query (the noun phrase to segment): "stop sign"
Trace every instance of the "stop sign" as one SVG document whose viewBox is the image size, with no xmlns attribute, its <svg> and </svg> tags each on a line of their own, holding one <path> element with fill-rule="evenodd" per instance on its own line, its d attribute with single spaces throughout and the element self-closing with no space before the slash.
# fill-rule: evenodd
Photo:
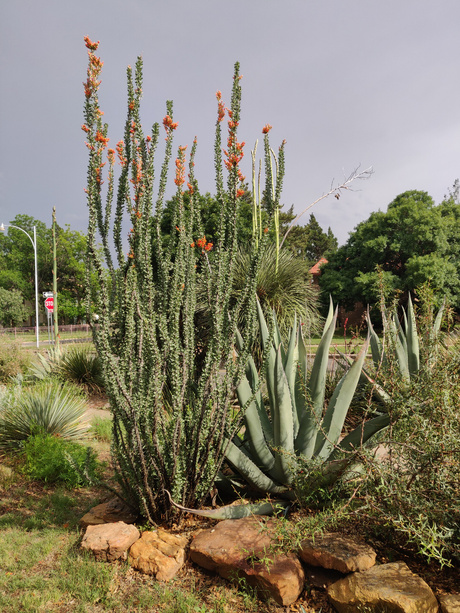
<svg viewBox="0 0 460 613">
<path fill-rule="evenodd" d="M 54 298 L 52 297 L 47 297 L 45 300 L 45 306 L 46 308 L 49 312 L 53 312 L 54 308 Z"/>
</svg>

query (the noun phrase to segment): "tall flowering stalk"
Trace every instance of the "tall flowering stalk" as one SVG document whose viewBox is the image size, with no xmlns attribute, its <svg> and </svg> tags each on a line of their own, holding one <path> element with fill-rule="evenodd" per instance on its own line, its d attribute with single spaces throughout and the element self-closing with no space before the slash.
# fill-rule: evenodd
<svg viewBox="0 0 460 613">
<path fill-rule="evenodd" d="M 169 169 L 172 161 L 173 136 L 179 125 L 173 120 L 173 104 L 168 101 L 162 125 L 155 123 L 149 135 L 143 133 L 139 112 L 142 93 L 142 59 L 138 58 L 134 71 L 128 66 L 128 111 L 123 140 L 109 150 L 108 127 L 103 124 L 98 98 L 102 63 L 95 53 L 99 44 L 85 38 L 89 56 L 88 76 L 85 85 L 85 130 L 89 155 L 87 197 L 89 212 L 88 243 L 88 276 L 97 275 L 97 291 L 93 297 L 88 293 L 88 309 L 98 323 L 93 330 L 95 344 L 102 361 L 106 386 L 113 415 L 113 453 L 119 482 L 125 497 L 152 523 L 170 520 L 173 513 L 166 492 L 171 492 L 175 501 L 188 508 L 201 504 L 212 487 L 224 457 L 226 441 L 239 429 L 240 419 L 230 409 L 235 389 L 243 374 L 254 335 L 256 275 L 266 240 L 252 246 L 250 271 L 237 303 L 230 299 L 238 241 L 236 223 L 244 179 L 240 167 L 245 145 L 237 139 L 241 93 L 238 63 L 235 68 L 230 109 L 226 109 L 219 91 L 215 152 L 216 184 L 221 214 L 218 237 L 213 246 L 204 236 L 197 202 L 198 188 L 194 172 L 195 140 L 187 163 L 187 147 L 179 147 L 175 162 L 175 205 L 169 242 L 164 245 L 160 224 Z M 198 275 L 204 276 L 211 319 L 209 339 L 205 347 L 198 347 L 195 336 L 196 291 Z M 235 360 L 236 323 L 243 312 L 247 323 L 238 355 Z M 165 137 L 164 155 L 158 178 L 155 174 L 155 155 L 163 129 Z M 222 146 L 222 126 L 227 116 L 226 147 Z M 117 196 L 114 190 L 116 157 L 119 165 Z M 122 226 L 127 217 L 131 228 L 124 240 Z M 106 164 L 107 178 L 104 191 L 103 170 Z M 188 190 L 187 207 L 184 202 L 184 188 Z M 98 245 L 98 234 L 102 243 L 102 255 Z M 224 168 L 228 179 L 224 185 Z"/>
</svg>

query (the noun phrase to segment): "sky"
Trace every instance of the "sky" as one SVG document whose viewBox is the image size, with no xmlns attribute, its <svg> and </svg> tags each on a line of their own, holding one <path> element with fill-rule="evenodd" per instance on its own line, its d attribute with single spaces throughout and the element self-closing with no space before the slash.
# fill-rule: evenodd
<svg viewBox="0 0 460 613">
<path fill-rule="evenodd" d="M 411 189 L 427 191 L 439 204 L 460 174 L 460 56 L 458 40 L 460 2 L 456 0 L 254 0 L 80 0 L 73 2 L 62 0 L 4 0 L 0 8 L 0 223 L 10 223 L 18 213 L 30 215 L 50 225 L 54 206 L 58 223 L 86 233 L 88 216 L 85 195 L 87 152 L 82 126 L 87 59 L 84 35 L 101 42 L 97 53 L 104 62 L 100 98 L 111 146 L 122 138 L 126 113 L 126 68 L 141 54 L 144 65 L 144 92 L 141 114 L 145 128 L 163 120 L 166 100 L 174 100 L 174 120 L 179 122 L 174 145 L 191 145 L 195 135 L 199 139 L 195 170 L 201 192 L 215 192 L 213 150 L 217 89 L 229 105 L 234 62 L 240 62 L 243 92 L 239 139 L 246 142 L 242 172 L 251 178 L 251 151 L 257 138 L 262 149 L 262 127 L 269 122 L 271 144 L 274 149 L 286 138 L 286 174 L 281 202 L 299 213 L 356 169 L 374 168 L 370 179 L 355 182 L 338 200 L 332 197 L 320 201 L 300 220 L 306 222 L 311 211 L 324 229 L 330 227 L 342 245 L 351 231 L 373 211 L 384 210 L 397 195 Z M 173 195 L 174 186 L 171 178 L 168 195 Z"/>
</svg>

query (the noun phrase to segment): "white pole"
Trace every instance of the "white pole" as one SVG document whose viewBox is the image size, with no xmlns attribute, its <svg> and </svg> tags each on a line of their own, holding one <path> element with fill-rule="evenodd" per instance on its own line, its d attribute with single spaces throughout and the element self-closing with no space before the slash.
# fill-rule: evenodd
<svg viewBox="0 0 460 613">
<path fill-rule="evenodd" d="M 36 229 L 35 224 L 33 228 L 34 230 L 34 239 L 33 243 L 34 251 L 35 276 L 35 299 L 36 321 L 36 342 L 37 350 L 39 347 L 39 318 L 38 295 L 38 277 L 37 254 L 37 246 L 36 233 Z"/>
<path fill-rule="evenodd" d="M 23 228 L 10 224 L 6 224 L 6 227 L 12 227 L 21 231 L 29 238 L 33 246 L 34 252 L 35 283 L 35 303 L 36 325 L 36 342 L 37 350 L 39 347 L 39 330 L 38 307 L 38 277 L 37 254 L 36 225 L 33 226 L 34 232 L 34 240 Z M 4 232 L 5 225 L 1 223 L 0 230 Z"/>
</svg>

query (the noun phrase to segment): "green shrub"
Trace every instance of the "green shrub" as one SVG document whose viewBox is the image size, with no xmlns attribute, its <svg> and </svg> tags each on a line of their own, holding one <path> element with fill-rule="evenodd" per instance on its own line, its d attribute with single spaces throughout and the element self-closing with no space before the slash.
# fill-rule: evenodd
<svg viewBox="0 0 460 613">
<path fill-rule="evenodd" d="M 19 344 L 15 341 L 11 340 L 0 334 L 0 383 L 7 383 L 11 378 L 23 373 L 26 372 L 31 360 L 29 355 L 26 351 L 22 350 Z"/>
<path fill-rule="evenodd" d="M 353 484 L 353 491 L 360 504 L 349 506 L 380 534 L 384 533 L 386 542 L 414 549 L 422 555 L 442 565 L 460 561 L 460 509 L 458 503 L 460 496 L 460 430 L 459 426 L 460 398 L 459 340 L 440 332 L 440 318 L 435 319 L 432 303 L 426 301 L 426 295 L 419 293 L 419 301 L 416 309 L 409 305 L 409 315 L 405 323 L 405 336 L 400 332 L 395 341 L 394 324 L 390 318 L 383 318 L 385 323 L 382 366 L 372 374 L 380 398 L 389 414 L 390 424 L 379 457 L 369 457 L 362 479 Z M 400 364 L 408 364 L 409 333 L 416 342 L 416 367 L 402 369 Z"/>
<path fill-rule="evenodd" d="M 64 438 L 72 439 L 80 437 L 87 431 L 87 427 L 80 422 L 86 409 L 85 399 L 75 387 L 68 384 L 62 384 L 58 381 L 48 381 L 32 387 L 18 390 L 15 394 L 11 392 L 4 396 L 0 405 L 0 449 L 18 450 L 23 442 L 31 436 L 42 433 L 47 433 Z"/>
<path fill-rule="evenodd" d="M 100 469 L 95 452 L 89 447 L 48 434 L 39 434 L 29 438 L 23 445 L 23 451 L 25 458 L 24 472 L 33 479 L 44 481 L 48 483 L 59 482 L 65 483 L 69 489 L 85 485 L 95 478 L 98 474 Z"/>
</svg>

